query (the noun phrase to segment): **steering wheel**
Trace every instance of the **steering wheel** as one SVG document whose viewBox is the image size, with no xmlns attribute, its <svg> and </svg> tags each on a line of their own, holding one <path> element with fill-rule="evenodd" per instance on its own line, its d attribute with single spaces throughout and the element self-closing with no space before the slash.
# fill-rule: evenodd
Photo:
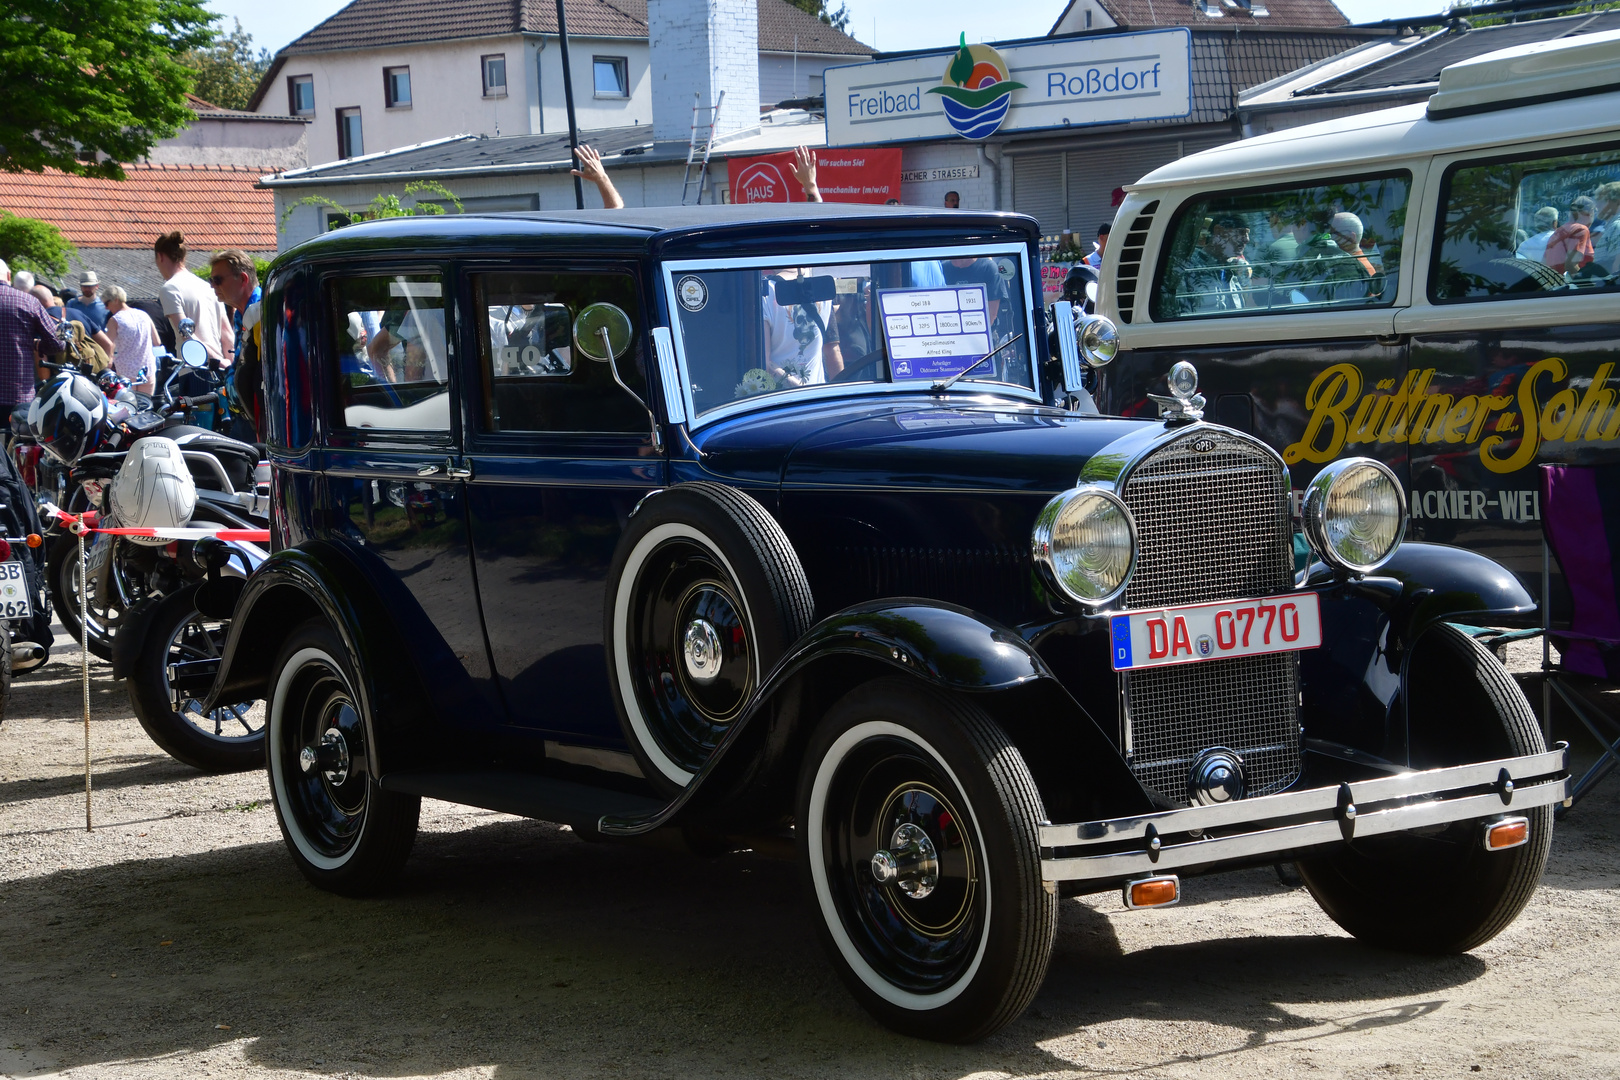
<svg viewBox="0 0 1620 1080">
<path fill-rule="evenodd" d="M 885 358 L 883 350 L 879 349 L 863 355 L 852 363 L 846 365 L 839 373 L 827 381 L 830 383 L 856 381 L 856 373 L 882 362 Z"/>
</svg>

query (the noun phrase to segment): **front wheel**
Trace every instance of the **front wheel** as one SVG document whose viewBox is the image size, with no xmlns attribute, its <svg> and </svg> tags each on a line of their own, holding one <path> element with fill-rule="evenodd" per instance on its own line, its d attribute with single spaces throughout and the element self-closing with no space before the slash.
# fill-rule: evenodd
<svg viewBox="0 0 1620 1080">
<path fill-rule="evenodd" d="M 1020 753 L 993 720 L 974 705 L 901 679 L 882 679 L 854 689 L 833 707 L 811 740 L 799 786 L 798 822 L 807 890 L 829 955 L 849 989 L 876 1018 L 898 1032 L 941 1041 L 968 1042 L 985 1037 L 1020 1015 L 1044 981 L 1055 932 L 1056 900 L 1040 879 L 1038 823 L 1045 817 L 1041 799 Z"/>
<path fill-rule="evenodd" d="M 1325 913 L 1358 939 L 1386 948 L 1425 953 L 1461 953 L 1487 942 L 1515 920 L 1540 881 L 1550 849 L 1553 816 L 1549 806 L 1520 811 L 1503 806 L 1503 813 L 1528 817 L 1528 842 L 1500 852 L 1483 849 L 1482 820 L 1460 822 L 1429 830 L 1354 840 L 1327 854 L 1299 861 L 1300 876 Z M 1542 752 L 1546 748 L 1534 714 L 1517 685 L 1489 651 L 1459 629 L 1442 623 L 1425 634 L 1412 658 L 1409 706 L 1415 767 L 1428 768 Z"/>
<path fill-rule="evenodd" d="M 264 710 L 260 702 L 248 701 L 219 704 L 205 712 L 200 705 L 208 687 L 171 686 L 170 666 L 187 662 L 219 659 L 229 628 L 229 621 L 207 618 L 195 609 L 196 585 L 158 600 L 140 653 L 128 679 L 128 692 L 134 715 L 154 742 L 172 757 L 202 771 L 220 773 L 256 768 L 264 763 Z"/>
<path fill-rule="evenodd" d="M 323 621 L 313 619 L 297 628 L 284 643 L 272 670 L 266 748 L 273 801 L 286 846 L 302 874 L 316 886 L 343 895 L 362 895 L 380 890 L 395 878 L 409 855 L 419 823 L 420 798 L 384 791 L 378 783 L 370 726 L 340 639 Z"/>
</svg>

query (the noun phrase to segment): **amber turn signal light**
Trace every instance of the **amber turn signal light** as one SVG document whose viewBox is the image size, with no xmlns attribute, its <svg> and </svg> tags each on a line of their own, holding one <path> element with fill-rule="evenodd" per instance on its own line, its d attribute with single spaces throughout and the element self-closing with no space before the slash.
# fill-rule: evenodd
<svg viewBox="0 0 1620 1080">
<path fill-rule="evenodd" d="M 39 534 L 31 533 L 26 536 L 26 545 L 31 549 L 36 549 L 42 546 L 44 540 Z"/>
<path fill-rule="evenodd" d="M 1123 899 L 1128 909 L 1135 909 L 1170 905 L 1179 901 L 1179 879 L 1174 874 L 1137 880 L 1127 883 L 1123 891 Z"/>
<path fill-rule="evenodd" d="M 1483 846 L 1488 851 L 1500 851 L 1524 845 L 1529 840 L 1528 819 L 1524 817 L 1510 817 L 1486 824 L 1483 836 Z"/>
</svg>

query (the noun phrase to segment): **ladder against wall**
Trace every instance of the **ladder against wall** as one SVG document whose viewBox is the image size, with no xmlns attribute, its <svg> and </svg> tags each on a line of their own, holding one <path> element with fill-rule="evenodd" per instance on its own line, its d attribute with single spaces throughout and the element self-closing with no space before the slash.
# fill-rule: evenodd
<svg viewBox="0 0 1620 1080">
<path fill-rule="evenodd" d="M 681 205 L 700 204 L 706 182 L 714 131 L 726 92 L 722 90 L 712 107 L 703 105 L 698 94 L 694 93 L 693 115 L 688 153 L 683 180 L 683 191 Z"/>
</svg>

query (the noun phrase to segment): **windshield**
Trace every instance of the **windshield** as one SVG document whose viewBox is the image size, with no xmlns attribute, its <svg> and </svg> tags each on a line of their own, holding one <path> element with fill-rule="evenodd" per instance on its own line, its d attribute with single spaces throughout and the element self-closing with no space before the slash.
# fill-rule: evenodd
<svg viewBox="0 0 1620 1080">
<path fill-rule="evenodd" d="M 870 255 L 807 258 L 786 266 L 779 260 L 715 264 L 681 263 L 667 265 L 672 312 L 694 418 L 761 395 L 861 389 L 924 388 L 967 371 L 960 383 L 1001 384 L 1033 392 L 1026 265 L 1021 247 L 967 249 L 959 255 L 931 251 L 873 260 Z"/>
</svg>

